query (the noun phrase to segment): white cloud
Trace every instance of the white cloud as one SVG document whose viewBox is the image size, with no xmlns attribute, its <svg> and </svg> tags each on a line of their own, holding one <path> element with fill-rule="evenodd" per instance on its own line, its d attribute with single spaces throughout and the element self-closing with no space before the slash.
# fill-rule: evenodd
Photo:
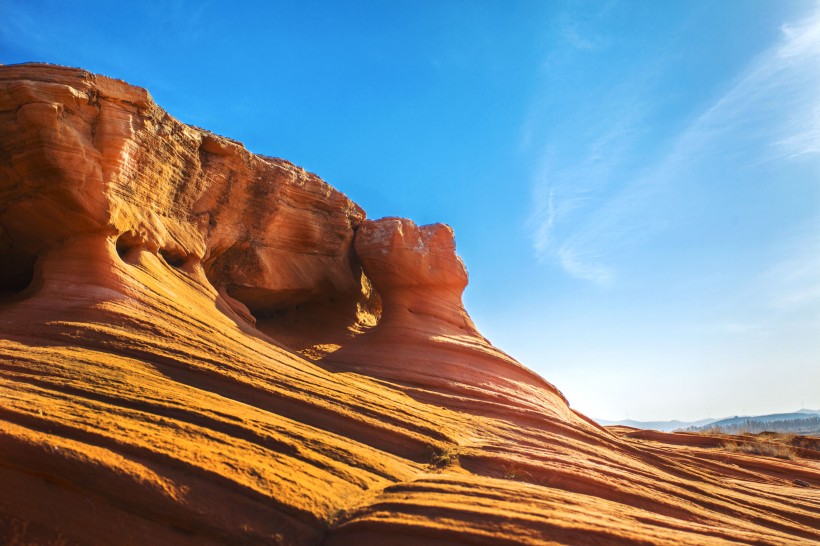
<svg viewBox="0 0 820 546">
<path fill-rule="evenodd" d="M 561 30 L 562 35 L 567 42 L 575 48 L 581 50 L 592 50 L 596 49 L 600 46 L 597 41 L 591 37 L 587 37 L 583 35 L 576 24 L 567 22 L 568 23 L 563 24 Z"/>
<path fill-rule="evenodd" d="M 9 1 L 0 1 L 0 11 L 3 15 L 3 23 L 0 27 L 0 42 L 11 44 L 23 48 L 44 44 L 45 38 L 41 25 L 37 24 L 30 11 L 25 6 L 21 6 Z"/>
<path fill-rule="evenodd" d="M 589 142 L 582 160 L 574 164 L 561 163 L 555 160 L 564 150 L 554 141 L 547 144 L 544 161 L 534 176 L 534 212 L 531 220 L 534 249 L 539 260 L 557 263 L 568 275 L 600 284 L 609 284 L 615 280 L 617 255 L 664 228 L 675 208 L 682 205 L 675 198 L 683 194 L 681 188 L 703 177 L 704 171 L 734 177 L 752 166 L 774 161 L 812 158 L 820 152 L 820 7 L 802 21 L 782 27 L 780 40 L 755 58 L 723 92 L 673 139 L 663 155 L 648 158 L 633 169 L 624 167 L 624 156 L 640 157 L 643 151 L 635 149 L 636 135 L 645 121 L 639 112 L 648 110 L 645 93 L 638 92 L 629 97 L 620 96 L 611 105 L 611 116 L 593 121 L 595 126 L 582 128 L 588 133 L 601 132 L 604 136 Z"/>
<path fill-rule="evenodd" d="M 811 307 L 816 308 L 820 302 L 820 224 L 812 224 L 783 247 L 781 260 L 767 271 L 761 279 L 761 290 L 770 295 L 770 303 L 777 311 L 795 311 Z"/>
<path fill-rule="evenodd" d="M 586 51 L 592 51 L 604 48 L 608 45 L 608 41 L 604 35 L 594 30 L 595 24 L 605 18 L 616 6 L 618 2 L 611 1 L 603 3 L 594 3 L 592 11 L 579 18 L 577 13 L 572 16 L 567 13 L 563 14 L 560 22 L 559 31 L 564 41 L 577 50 Z"/>
</svg>

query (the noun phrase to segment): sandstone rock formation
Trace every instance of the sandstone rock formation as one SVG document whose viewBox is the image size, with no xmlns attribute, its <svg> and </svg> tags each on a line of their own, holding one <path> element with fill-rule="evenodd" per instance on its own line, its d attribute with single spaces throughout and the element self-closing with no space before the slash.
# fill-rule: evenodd
<svg viewBox="0 0 820 546">
<path fill-rule="evenodd" d="M 178 122 L 154 103 L 146 90 L 80 70 L 44 65 L 0 66 L 0 542 L 11 544 L 326 544 L 331 545 L 715 543 L 803 544 L 820 541 L 820 464 L 813 459 L 782 460 L 729 451 L 691 435 L 638 435 L 608 432 L 572 410 L 556 388 L 491 345 L 477 332 L 460 299 L 468 278 L 447 225 L 419 226 L 402 219 L 367 220 L 362 209 L 323 181 L 284 160 L 253 155 L 236 142 Z"/>
</svg>

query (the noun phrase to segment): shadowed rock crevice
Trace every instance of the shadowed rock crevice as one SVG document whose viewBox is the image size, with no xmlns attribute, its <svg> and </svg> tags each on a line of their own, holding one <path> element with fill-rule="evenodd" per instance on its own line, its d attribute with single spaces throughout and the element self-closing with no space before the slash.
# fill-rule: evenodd
<svg viewBox="0 0 820 546">
<path fill-rule="evenodd" d="M 231 301 L 239 304 L 234 306 L 245 319 L 259 331 L 311 359 L 319 359 L 348 343 L 354 338 L 376 326 L 381 316 L 381 299 L 366 276 L 360 271 L 361 286 L 358 291 L 340 292 L 327 285 L 314 290 L 272 290 L 264 288 L 242 286 L 229 284 L 219 291 Z"/>
<path fill-rule="evenodd" d="M 191 263 L 191 257 L 179 249 L 171 248 L 169 249 L 160 249 L 159 254 L 167 264 L 177 269 L 183 269 Z"/>
<path fill-rule="evenodd" d="M 123 233 L 116 239 L 115 246 L 117 254 L 123 262 L 133 265 L 138 262 L 138 255 L 146 246 L 144 241 L 139 237 L 132 233 Z"/>
<path fill-rule="evenodd" d="M 2 206 L 0 203 L 0 303 L 18 300 L 23 297 L 29 288 L 33 285 L 37 266 L 37 253 L 21 248 L 14 241 L 4 225 L 2 214 Z"/>
<path fill-rule="evenodd" d="M 0 282 L 0 302 L 7 299 L 11 299 L 21 295 L 32 283 L 35 275 L 36 255 L 11 249 L 0 249 Z"/>
</svg>

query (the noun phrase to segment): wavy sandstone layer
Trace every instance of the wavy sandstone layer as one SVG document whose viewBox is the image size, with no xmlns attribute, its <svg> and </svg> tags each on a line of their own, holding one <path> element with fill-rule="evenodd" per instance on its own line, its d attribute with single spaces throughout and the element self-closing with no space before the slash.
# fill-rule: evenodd
<svg viewBox="0 0 820 546">
<path fill-rule="evenodd" d="M 816 459 L 782 460 L 728 451 L 695 436 L 612 434 L 572 410 L 554 387 L 495 348 L 477 332 L 460 300 L 468 278 L 447 225 L 418 226 L 405 219 L 366 220 L 364 210 L 314 175 L 283 160 L 251 154 L 238 143 L 180 123 L 155 104 L 145 90 L 80 70 L 42 65 L 0 66 L 0 542 L 14 544 L 326 544 L 333 545 L 713 543 L 803 544 L 820 541 L 820 465 Z"/>
</svg>

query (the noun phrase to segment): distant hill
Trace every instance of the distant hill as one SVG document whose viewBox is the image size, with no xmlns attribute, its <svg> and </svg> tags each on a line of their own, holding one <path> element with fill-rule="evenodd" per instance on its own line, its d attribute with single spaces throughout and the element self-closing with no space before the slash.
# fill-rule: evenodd
<svg viewBox="0 0 820 546">
<path fill-rule="evenodd" d="M 602 419 L 596 419 L 594 420 L 603 426 L 627 426 L 640 429 L 649 430 L 656 430 L 666 432 L 692 427 L 706 426 L 719 420 L 717 419 L 704 419 L 696 421 L 688 422 L 676 420 L 666 421 L 644 421 L 626 420 L 614 421 Z"/>
<path fill-rule="evenodd" d="M 626 420 L 614 421 L 602 419 L 594 419 L 603 426 L 627 426 L 640 429 L 667 432 L 684 430 L 689 431 L 703 431 L 709 429 L 720 429 L 720 431 L 729 433 L 770 431 L 775 432 L 791 432 L 807 434 L 820 434 L 820 410 L 804 409 L 793 412 L 752 416 L 737 416 L 726 418 L 711 418 L 688 422 L 676 420 L 662 421 L 646 421 Z"/>
<path fill-rule="evenodd" d="M 692 425 L 683 429 L 687 431 L 694 431 L 715 430 L 720 432 L 733 434 L 742 433 L 752 433 L 769 432 L 792 433 L 815 435 L 820 435 L 820 411 L 802 409 L 797 412 L 756 416 L 737 416 L 720 420 L 704 425 Z"/>
</svg>

